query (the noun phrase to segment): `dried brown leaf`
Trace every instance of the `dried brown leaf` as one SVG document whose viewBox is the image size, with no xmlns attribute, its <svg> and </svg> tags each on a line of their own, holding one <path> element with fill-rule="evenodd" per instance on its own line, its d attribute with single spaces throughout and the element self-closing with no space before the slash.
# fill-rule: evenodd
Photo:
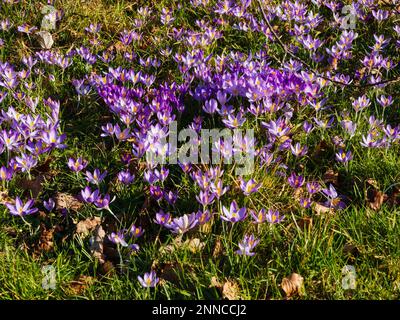
<svg viewBox="0 0 400 320">
<path fill-rule="evenodd" d="M 94 279 L 94 278 L 90 276 L 80 275 L 78 279 L 70 282 L 69 287 L 70 288 L 68 288 L 71 293 L 75 295 L 79 295 L 81 294 L 93 283 Z"/>
<path fill-rule="evenodd" d="M 214 276 L 211 278 L 210 285 L 209 287 L 211 288 L 214 287 L 221 289 L 222 289 L 223 284 L 220 282 L 219 281 L 217 277 Z"/>
<path fill-rule="evenodd" d="M 323 180 L 326 184 L 330 183 L 336 185 L 338 185 L 339 174 L 331 169 L 328 169 L 325 173 L 323 177 Z"/>
<path fill-rule="evenodd" d="M 310 217 L 303 217 L 297 221 L 298 226 L 302 229 L 311 229 L 313 225 L 313 219 Z"/>
<path fill-rule="evenodd" d="M 343 254 L 347 256 L 354 256 L 354 257 L 358 255 L 359 254 L 359 250 L 358 249 L 355 245 L 348 243 L 346 243 L 343 248 Z"/>
<path fill-rule="evenodd" d="M 378 211 L 381 207 L 384 202 L 388 199 L 388 196 L 379 190 L 379 186 L 377 182 L 376 181 L 372 179 L 368 179 L 366 182 L 366 189 L 365 198 L 367 203 L 369 207 L 375 211 Z"/>
<path fill-rule="evenodd" d="M 184 242 L 183 244 L 189 248 L 189 249 L 192 253 L 196 253 L 200 251 L 205 247 L 205 243 L 201 241 L 201 240 L 197 238 L 192 238 L 194 239 L 189 239 Z"/>
<path fill-rule="evenodd" d="M 10 203 L 15 204 L 15 200 L 10 197 L 9 198 L 8 191 L 6 190 L 0 192 L 0 204 L 5 205 L 6 203 Z"/>
<path fill-rule="evenodd" d="M 332 214 L 336 211 L 332 208 L 326 206 L 322 204 L 315 202 L 313 208 L 316 214 L 318 215 L 323 214 L 328 214 L 326 213 Z"/>
<path fill-rule="evenodd" d="M 235 281 L 229 280 L 228 280 L 223 284 L 222 291 L 222 297 L 225 299 L 232 300 L 236 300 L 240 299 L 240 290 L 238 285 Z"/>
<path fill-rule="evenodd" d="M 100 217 L 95 217 L 93 218 L 88 218 L 84 220 L 79 221 L 76 225 L 76 232 L 77 234 L 88 235 L 90 232 L 91 231 L 95 229 L 95 227 L 101 223 L 101 221 Z"/>
<path fill-rule="evenodd" d="M 213 258 L 217 258 L 221 256 L 223 253 L 223 245 L 221 239 L 218 237 L 215 243 L 214 249 L 212 255 Z"/>
<path fill-rule="evenodd" d="M 288 298 L 294 295 L 302 295 L 303 287 L 303 282 L 304 280 L 302 276 L 296 273 L 292 273 L 289 277 L 285 277 L 282 281 L 281 286 L 285 293 Z"/>
<path fill-rule="evenodd" d="M 71 195 L 66 193 L 58 192 L 55 196 L 56 209 L 58 210 L 63 209 L 67 209 L 75 211 L 78 211 L 83 205 L 78 199 Z"/>
<path fill-rule="evenodd" d="M 41 251 L 45 251 L 47 252 L 53 249 L 54 245 L 54 238 L 53 240 L 55 228 L 47 229 L 46 228 L 44 224 L 41 224 L 40 226 L 41 234 L 39 239 L 38 248 Z"/>
<path fill-rule="evenodd" d="M 30 196 L 33 198 L 37 198 L 43 188 L 43 183 L 45 179 L 44 175 L 40 174 L 37 176 L 32 180 L 24 179 L 20 179 L 18 182 L 18 186 L 24 190 L 30 192 Z"/>
</svg>

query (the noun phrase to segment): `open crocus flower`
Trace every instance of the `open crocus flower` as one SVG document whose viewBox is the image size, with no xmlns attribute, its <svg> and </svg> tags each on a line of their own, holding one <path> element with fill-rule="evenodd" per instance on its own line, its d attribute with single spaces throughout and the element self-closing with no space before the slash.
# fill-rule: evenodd
<svg viewBox="0 0 400 320">
<path fill-rule="evenodd" d="M 86 180 L 89 182 L 97 185 L 101 183 L 107 174 L 107 170 L 102 173 L 101 173 L 99 169 L 95 169 L 92 175 L 92 173 L 87 170 L 85 174 L 86 176 Z"/>
<path fill-rule="evenodd" d="M 292 174 L 288 177 L 288 181 L 291 187 L 295 189 L 302 187 L 303 183 L 304 185 L 304 180 L 305 180 L 303 176 L 299 175 L 297 176 L 293 171 Z"/>
<path fill-rule="evenodd" d="M 261 186 L 261 183 L 258 183 L 258 185 L 254 179 L 251 179 L 248 181 L 247 182 L 242 179 L 241 178 L 240 185 L 240 186 L 243 191 L 245 195 L 249 195 L 258 191 L 258 190 Z"/>
<path fill-rule="evenodd" d="M 236 201 L 232 201 L 232 202 L 229 209 L 228 209 L 224 206 L 223 205 L 222 210 L 221 219 L 222 219 L 229 222 L 236 223 L 236 222 L 244 220 L 246 216 L 246 208 L 244 207 L 239 209 L 237 204 Z"/>
<path fill-rule="evenodd" d="M 269 223 L 274 224 L 280 223 L 285 217 L 284 215 L 280 215 L 280 214 L 278 210 L 275 210 L 269 209 L 267 215 L 266 214 L 266 219 Z"/>
<path fill-rule="evenodd" d="M 198 223 L 197 216 L 196 218 L 196 213 L 192 213 L 190 214 L 186 214 L 181 217 L 177 218 L 174 218 L 171 223 L 164 225 L 168 228 L 174 233 L 182 234 L 186 232 L 195 227 Z"/>
<path fill-rule="evenodd" d="M 156 223 L 162 226 L 165 225 L 169 224 L 171 221 L 171 215 L 168 213 L 164 213 L 164 211 L 160 210 L 160 212 L 156 213 L 156 217 L 154 221 Z"/>
<path fill-rule="evenodd" d="M 255 239 L 254 235 L 245 235 L 243 240 L 238 244 L 239 246 L 239 250 L 236 251 L 237 254 L 242 255 L 251 256 L 255 255 L 255 253 L 251 251 L 256 247 L 260 240 L 259 239 Z"/>
<path fill-rule="evenodd" d="M 12 215 L 19 216 L 23 216 L 27 215 L 32 214 L 38 211 L 38 209 L 36 208 L 32 208 L 34 201 L 33 199 L 28 200 L 25 204 L 22 201 L 19 197 L 16 197 L 15 204 L 9 203 L 5 204 L 9 210 Z"/>
<path fill-rule="evenodd" d="M 146 288 L 155 287 L 159 281 L 159 279 L 154 271 L 150 271 L 149 273 L 145 273 L 142 278 L 142 276 L 138 276 L 138 279 L 141 285 Z"/>
<path fill-rule="evenodd" d="M 144 232 L 143 228 L 139 226 L 140 227 L 137 227 L 134 225 L 133 224 L 130 230 L 131 236 L 132 234 L 135 238 L 139 238 Z"/>
<path fill-rule="evenodd" d="M 352 155 L 351 151 L 345 152 L 344 150 L 340 149 L 338 153 L 335 154 L 335 156 L 336 160 L 343 163 L 347 163 L 348 161 L 352 160 Z"/>
<path fill-rule="evenodd" d="M 70 158 L 68 161 L 68 166 L 72 171 L 77 172 L 78 172 L 84 169 L 87 165 L 87 161 L 85 159 L 84 161 L 82 157 L 79 157 L 79 158 L 75 160 L 76 159 Z"/>
<path fill-rule="evenodd" d="M 336 209 L 343 209 L 347 206 L 346 205 L 338 194 L 336 190 L 332 184 L 328 187 L 330 188 L 323 189 L 322 191 L 325 195 L 327 197 L 327 201 L 325 203 L 328 207 Z"/>
<path fill-rule="evenodd" d="M 128 244 L 126 243 L 124 235 L 122 231 L 120 231 L 116 233 L 112 232 L 108 237 L 110 241 L 118 245 L 122 245 L 124 247 L 128 247 Z"/>
<path fill-rule="evenodd" d="M 98 189 L 93 192 L 92 192 L 90 187 L 88 186 L 81 190 L 81 196 L 84 201 L 88 203 L 92 203 L 98 199 L 99 197 L 100 192 Z"/>
</svg>

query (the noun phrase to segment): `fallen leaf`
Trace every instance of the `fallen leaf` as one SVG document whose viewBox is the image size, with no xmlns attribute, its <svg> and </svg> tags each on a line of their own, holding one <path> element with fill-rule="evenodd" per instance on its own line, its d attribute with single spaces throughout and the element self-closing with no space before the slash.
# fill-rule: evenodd
<svg viewBox="0 0 400 320">
<path fill-rule="evenodd" d="M 311 229 L 313 225 L 313 219 L 310 217 L 303 217 L 297 221 L 298 226 L 302 229 L 308 228 L 306 229 Z"/>
<path fill-rule="evenodd" d="M 211 282 L 209 288 L 215 287 L 223 289 L 222 288 L 223 284 L 220 282 L 219 281 L 217 278 L 217 277 L 214 276 L 211 278 Z"/>
<path fill-rule="evenodd" d="M 54 245 L 53 236 L 54 238 L 54 232 L 55 228 L 54 227 L 50 229 L 46 229 L 45 225 L 42 223 L 41 222 L 40 227 L 41 232 L 38 245 L 38 249 L 41 251 L 45 251 L 47 252 L 53 249 Z"/>
<path fill-rule="evenodd" d="M 346 243 L 343 248 L 343 254 L 347 256 L 354 256 L 354 257 L 358 255 L 359 253 L 359 251 L 357 247 L 356 246 L 352 244 Z"/>
<path fill-rule="evenodd" d="M 76 225 L 76 232 L 77 234 L 81 234 L 85 236 L 89 234 L 95 227 L 101 223 L 101 221 L 100 217 L 96 217 L 92 218 L 88 218 L 84 220 L 79 221 Z"/>
<path fill-rule="evenodd" d="M 379 190 L 379 188 L 378 184 L 375 180 L 371 179 L 366 180 L 366 185 L 365 198 L 369 207 L 375 211 L 378 211 L 381 207 L 384 202 L 384 201 L 388 199 L 388 196 Z"/>
<path fill-rule="evenodd" d="M 299 188 L 297 188 L 294 193 L 293 195 L 294 199 L 298 202 L 302 199 L 302 196 L 304 193 L 303 189 Z"/>
<path fill-rule="evenodd" d="M 201 240 L 197 238 L 192 238 L 194 239 L 189 239 L 184 242 L 183 244 L 188 247 L 191 252 L 194 253 L 201 251 L 205 246 L 205 243 L 203 242 L 201 242 Z"/>
<path fill-rule="evenodd" d="M 22 188 L 25 191 L 29 191 L 29 196 L 33 198 L 37 198 L 43 188 L 43 182 L 45 181 L 45 177 L 41 174 L 37 176 L 32 180 L 25 179 L 21 179 L 17 182 L 18 186 Z"/>
<path fill-rule="evenodd" d="M 115 273 L 115 268 L 112 262 L 110 261 L 106 261 L 101 265 L 100 272 L 101 274 L 105 276 L 109 276 Z"/>
<path fill-rule="evenodd" d="M 160 273 L 160 278 L 161 278 L 174 284 L 179 284 L 180 280 L 179 275 L 183 273 L 183 269 L 179 264 L 175 263 L 167 263 L 162 266 Z"/>
<path fill-rule="evenodd" d="M 393 206 L 396 205 L 400 205 L 400 188 L 396 187 L 390 192 L 390 193 L 388 197 L 388 203 Z"/>
<path fill-rule="evenodd" d="M 332 214 L 335 212 L 333 208 L 328 207 L 322 204 L 315 202 L 313 206 L 313 208 L 315 212 L 317 215 L 329 213 Z"/>
<path fill-rule="evenodd" d="M 292 273 L 289 277 L 285 277 L 282 281 L 281 286 L 285 293 L 288 298 L 294 295 L 299 294 L 297 295 L 302 295 L 303 287 L 303 280 L 304 280 L 302 276 L 296 273 Z"/>
<path fill-rule="evenodd" d="M 1 191 L 0 194 L 0 204 L 5 205 L 6 203 L 10 203 L 15 204 L 15 199 L 11 199 L 13 198 L 9 197 L 8 192 L 6 189 L 5 191 Z"/>
<path fill-rule="evenodd" d="M 80 275 L 78 279 L 76 280 L 71 281 L 68 288 L 71 292 L 71 293 L 75 295 L 79 295 L 81 294 L 93 283 L 94 279 L 94 278 L 90 276 Z"/>
<path fill-rule="evenodd" d="M 336 185 L 338 185 L 338 179 L 339 177 L 338 172 L 333 171 L 332 169 L 328 169 L 325 173 L 323 177 L 323 181 L 327 184 L 330 183 Z"/>
<path fill-rule="evenodd" d="M 41 48 L 49 50 L 53 46 L 54 42 L 52 35 L 47 31 L 39 31 L 35 33 L 35 36 Z"/>
<path fill-rule="evenodd" d="M 212 255 L 213 258 L 217 258 L 223 254 L 223 245 L 221 239 L 218 237 L 215 243 L 214 249 Z"/>
<path fill-rule="evenodd" d="M 228 280 L 223 284 L 222 291 L 222 295 L 223 299 L 233 300 L 237 300 L 240 299 L 240 290 L 238 285 L 236 282 L 229 280 Z"/>
<path fill-rule="evenodd" d="M 78 199 L 71 195 L 70 194 L 58 192 L 55 196 L 56 209 L 58 210 L 65 209 L 69 209 L 74 211 L 78 211 L 83 205 Z"/>
</svg>

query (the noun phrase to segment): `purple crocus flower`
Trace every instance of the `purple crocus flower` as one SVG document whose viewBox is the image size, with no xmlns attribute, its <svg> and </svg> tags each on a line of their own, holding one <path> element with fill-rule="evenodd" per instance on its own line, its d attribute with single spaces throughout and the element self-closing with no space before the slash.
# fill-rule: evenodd
<svg viewBox="0 0 400 320">
<path fill-rule="evenodd" d="M 252 256 L 256 253 L 252 252 L 251 252 L 257 245 L 260 241 L 259 239 L 255 239 L 254 235 L 245 235 L 242 241 L 238 243 L 239 248 L 240 249 L 235 252 L 236 253 L 240 255 Z"/>
<path fill-rule="evenodd" d="M 114 243 L 118 245 L 120 244 L 121 245 L 124 247 L 127 247 L 128 245 L 125 240 L 125 237 L 123 231 L 120 231 L 116 233 L 112 232 L 108 237 L 109 240 Z"/>
<path fill-rule="evenodd" d="M 212 183 L 210 189 L 213 193 L 218 199 L 223 195 L 229 190 L 229 187 L 223 187 L 223 182 L 224 181 L 220 180 L 216 183 Z"/>
<path fill-rule="evenodd" d="M 307 146 L 301 146 L 300 143 L 296 143 L 295 146 L 291 145 L 290 146 L 293 155 L 296 155 L 294 156 L 299 157 L 303 156 L 307 153 L 308 149 Z"/>
<path fill-rule="evenodd" d="M 30 34 L 37 30 L 38 30 L 38 28 L 34 26 L 31 27 L 27 24 L 25 23 L 17 27 L 17 30 L 22 33 Z"/>
<path fill-rule="evenodd" d="M 109 204 L 111 203 L 110 199 L 110 195 L 109 194 L 105 194 L 105 195 L 102 199 L 101 196 L 98 196 L 96 200 L 95 198 L 93 202 L 95 204 L 97 208 L 101 209 L 105 209 L 109 210 Z"/>
<path fill-rule="evenodd" d="M 341 198 L 338 194 L 336 190 L 332 184 L 330 184 L 329 188 L 323 189 L 322 191 L 325 195 L 327 198 L 327 202 L 326 200 L 325 205 L 331 208 L 338 209 L 338 210 L 343 209 L 346 207 L 345 203 L 343 202 Z"/>
<path fill-rule="evenodd" d="M 29 200 L 24 204 L 21 199 L 17 196 L 15 202 L 15 204 L 9 203 L 5 203 L 11 214 L 17 216 L 23 216 L 27 215 L 32 214 L 38 211 L 38 209 L 36 208 L 32 208 L 33 204 L 34 204 L 34 200 L 32 199 Z"/>
<path fill-rule="evenodd" d="M 150 195 L 157 201 L 161 200 L 162 199 L 164 194 L 163 191 L 160 186 L 158 186 L 150 185 L 149 192 L 150 190 Z"/>
<path fill-rule="evenodd" d="M 209 191 L 200 191 L 200 192 L 199 196 L 196 196 L 197 201 L 204 206 L 206 206 L 210 204 L 214 201 L 215 195 L 212 193 L 207 192 Z"/>
<path fill-rule="evenodd" d="M 145 273 L 142 278 L 142 276 L 138 276 L 138 279 L 141 285 L 146 288 L 155 287 L 159 281 L 159 279 L 154 271 L 150 271 L 149 273 Z"/>
<path fill-rule="evenodd" d="M 54 208 L 55 207 L 55 203 L 53 199 L 51 198 L 49 198 L 48 201 L 43 201 L 43 204 L 47 211 L 51 212 Z"/>
<path fill-rule="evenodd" d="M 240 187 L 244 193 L 245 195 L 249 195 L 258 191 L 261 186 L 261 183 L 258 183 L 258 185 L 254 179 L 250 179 L 250 180 L 246 182 L 242 178 L 240 182 Z"/>
<path fill-rule="evenodd" d="M 86 174 L 86 180 L 90 183 L 92 183 L 98 185 L 101 183 L 107 174 L 107 170 L 102 173 L 101 173 L 99 169 L 95 169 L 93 173 L 93 175 L 90 171 L 86 171 L 85 176 Z"/>
<path fill-rule="evenodd" d="M 300 205 L 304 208 L 310 208 L 312 203 L 312 200 L 309 198 L 301 198 L 299 201 Z"/>
<path fill-rule="evenodd" d="M 304 177 L 300 175 L 298 177 L 293 171 L 292 174 L 288 177 L 288 181 L 291 187 L 295 189 L 297 189 L 303 186 L 304 182 Z"/>
<path fill-rule="evenodd" d="M 244 220 L 247 214 L 245 206 L 239 209 L 239 208 L 235 200 L 231 202 L 231 204 L 229 209 L 224 206 L 223 205 L 222 210 L 221 219 L 228 222 L 236 223 L 236 222 Z"/>
<path fill-rule="evenodd" d="M 278 210 L 275 210 L 269 209 L 267 215 L 266 214 L 266 219 L 269 223 L 274 224 L 280 223 L 283 219 L 284 221 L 285 216 L 280 214 Z"/>
<path fill-rule="evenodd" d="M 196 218 L 198 221 L 198 225 L 202 225 L 206 223 L 211 219 L 212 215 L 209 210 L 205 210 L 203 211 L 199 210 L 196 214 Z"/>
<path fill-rule="evenodd" d="M 67 147 L 66 146 L 63 142 L 66 138 L 66 134 L 58 135 L 57 128 L 57 127 L 52 126 L 48 131 L 44 131 L 42 134 L 42 139 L 49 147 L 62 149 Z"/>
<path fill-rule="evenodd" d="M 306 186 L 307 190 L 311 195 L 316 193 L 319 192 L 320 188 L 320 186 L 318 182 L 308 182 Z"/>
<path fill-rule="evenodd" d="M 77 159 L 69 158 L 68 162 L 67 164 L 70 169 L 75 172 L 78 172 L 82 170 L 87 166 L 88 162 L 81 157 L 80 157 Z"/>
<path fill-rule="evenodd" d="M 166 190 L 163 194 L 164 199 L 171 205 L 175 204 L 176 200 L 177 202 L 178 196 L 178 195 L 172 191 L 166 192 Z"/>
<path fill-rule="evenodd" d="M 0 180 L 3 181 L 9 181 L 11 180 L 13 175 L 13 171 L 12 168 L 8 168 L 4 166 L 3 165 L 0 169 Z"/>
<path fill-rule="evenodd" d="M 266 214 L 266 210 L 263 208 L 259 210 L 258 213 L 253 210 L 249 210 L 250 214 L 254 220 L 254 223 L 258 223 L 256 224 L 262 223 L 267 220 Z"/>
<path fill-rule="evenodd" d="M 118 180 L 122 183 L 126 185 L 130 184 L 134 181 L 135 175 L 131 174 L 128 169 L 127 171 L 120 171 L 117 176 Z"/>
<path fill-rule="evenodd" d="M 352 155 L 351 151 L 345 152 L 344 150 L 340 149 L 338 153 L 335 154 L 335 156 L 336 160 L 340 162 L 345 163 L 350 162 L 348 161 L 352 160 Z"/>
<path fill-rule="evenodd" d="M 156 213 L 156 217 L 154 221 L 155 223 L 160 225 L 162 226 L 170 224 L 171 220 L 171 215 L 168 213 L 164 213 L 163 209 L 162 211 L 161 209 L 160 212 Z"/>
<path fill-rule="evenodd" d="M 19 157 L 15 157 L 15 158 L 18 168 L 20 168 L 22 172 L 27 172 L 29 173 L 32 168 L 36 166 L 37 162 L 37 158 L 33 157 L 32 155 L 28 155 L 24 153 Z"/>
<path fill-rule="evenodd" d="M 139 238 L 144 232 L 144 231 L 141 226 L 137 227 L 134 225 L 132 225 L 130 229 L 131 236 L 132 234 L 135 238 Z"/>
<path fill-rule="evenodd" d="M 204 107 L 203 105 L 203 110 L 208 113 L 211 114 L 215 113 L 218 109 L 218 104 L 216 100 L 215 99 L 211 99 L 207 101 L 206 100 Z"/>
<path fill-rule="evenodd" d="M 174 233 L 182 234 L 197 226 L 198 222 L 195 212 L 190 214 L 186 214 L 178 218 L 174 218 L 171 223 L 167 224 L 164 225 Z"/>
<path fill-rule="evenodd" d="M 360 144 L 365 147 L 370 148 L 374 148 L 380 146 L 379 141 L 375 140 L 373 134 L 369 133 L 368 133 L 367 137 L 363 136 L 362 137 L 362 142 Z"/>
<path fill-rule="evenodd" d="M 87 186 L 82 190 L 81 191 L 81 196 L 84 201 L 88 203 L 92 203 L 95 201 L 99 198 L 100 191 L 98 189 L 93 192 L 92 192 L 90 187 L 88 186 Z"/>
</svg>

